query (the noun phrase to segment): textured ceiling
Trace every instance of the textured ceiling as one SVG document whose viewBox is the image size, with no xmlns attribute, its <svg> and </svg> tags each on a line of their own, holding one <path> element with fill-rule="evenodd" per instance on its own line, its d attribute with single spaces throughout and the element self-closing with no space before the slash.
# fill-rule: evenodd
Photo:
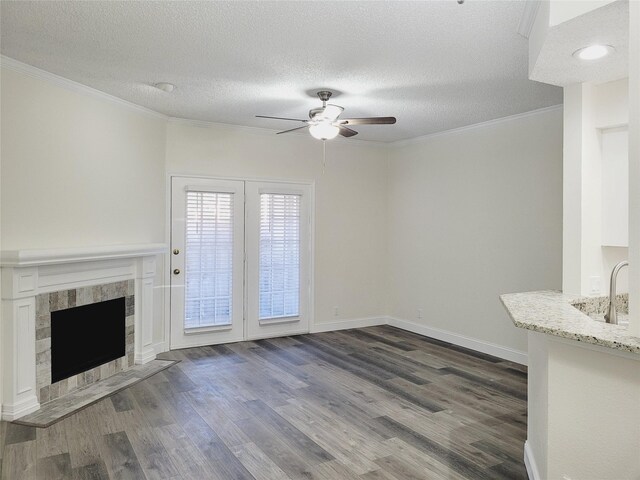
<svg viewBox="0 0 640 480">
<path fill-rule="evenodd" d="M 358 139 L 392 141 L 432 133 L 562 103 L 561 89 L 528 80 L 527 40 L 515 33 L 525 4 L 520 1 L 491 1 L 469 0 L 461 6 L 454 0 L 423 2 L 285 2 L 106 2 L 37 2 L 1 1 L 1 50 L 4 55 L 174 117 L 268 128 L 292 128 L 292 123 L 253 118 L 257 114 L 302 118 L 319 102 L 310 95 L 321 87 L 341 92 L 333 102 L 345 107 L 345 116 L 396 116 L 399 122 L 392 126 L 360 126 Z M 149 86 L 161 81 L 178 85 L 171 95 Z"/>
</svg>

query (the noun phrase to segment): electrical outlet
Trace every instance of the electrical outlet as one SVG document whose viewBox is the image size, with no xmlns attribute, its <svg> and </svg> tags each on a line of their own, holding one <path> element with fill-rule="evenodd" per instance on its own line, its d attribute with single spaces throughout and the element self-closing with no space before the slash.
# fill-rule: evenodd
<svg viewBox="0 0 640 480">
<path fill-rule="evenodd" d="M 601 292 L 601 280 L 600 276 L 591 276 L 590 279 L 590 294 L 595 295 L 599 295 Z"/>
<path fill-rule="evenodd" d="M 334 317 L 338 317 L 339 315 L 339 308 L 336 306 L 334 306 L 333 309 L 333 313 Z"/>
<path fill-rule="evenodd" d="M 423 317 L 423 309 L 417 309 L 417 319 L 422 319 Z"/>
</svg>

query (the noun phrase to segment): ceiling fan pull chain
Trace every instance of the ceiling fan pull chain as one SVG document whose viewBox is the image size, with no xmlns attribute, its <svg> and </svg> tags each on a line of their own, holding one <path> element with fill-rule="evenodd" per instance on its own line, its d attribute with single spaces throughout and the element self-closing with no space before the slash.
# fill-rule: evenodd
<svg viewBox="0 0 640 480">
<path fill-rule="evenodd" d="M 323 150 L 323 158 L 322 167 L 323 167 L 322 171 L 322 175 L 324 176 L 326 168 L 326 139 L 324 139 L 322 140 Z"/>
</svg>

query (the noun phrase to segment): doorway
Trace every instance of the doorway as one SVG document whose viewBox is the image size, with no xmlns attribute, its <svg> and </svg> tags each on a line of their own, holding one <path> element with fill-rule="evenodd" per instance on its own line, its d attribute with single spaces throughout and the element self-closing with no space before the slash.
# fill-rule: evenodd
<svg viewBox="0 0 640 480">
<path fill-rule="evenodd" d="M 171 297 L 170 348 L 174 349 L 304 333 L 309 332 L 309 316 L 311 300 L 311 186 L 307 184 L 216 179 L 195 177 L 173 177 L 171 184 Z"/>
</svg>

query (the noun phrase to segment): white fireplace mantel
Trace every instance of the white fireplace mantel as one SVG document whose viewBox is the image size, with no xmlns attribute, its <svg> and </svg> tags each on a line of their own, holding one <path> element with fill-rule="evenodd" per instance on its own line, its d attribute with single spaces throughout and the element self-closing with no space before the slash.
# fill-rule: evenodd
<svg viewBox="0 0 640 480">
<path fill-rule="evenodd" d="M 132 258 L 166 253 L 167 248 L 166 244 L 158 243 L 142 244 L 120 245 L 86 247 L 47 249 L 2 250 L 0 256 L 0 267 L 24 267 L 103 260 L 111 260 L 121 258 Z"/>
<path fill-rule="evenodd" d="M 1 327 L 2 357 L 2 419 L 13 420 L 39 409 L 36 391 L 36 295 L 125 280 L 135 280 L 135 363 L 145 363 L 155 358 L 152 342 L 153 320 L 153 294 L 156 265 L 156 255 L 167 253 L 166 244 L 148 244 L 122 245 L 57 249 L 43 249 L 3 250 L 0 255 L 2 291 L 2 322 Z"/>
</svg>

